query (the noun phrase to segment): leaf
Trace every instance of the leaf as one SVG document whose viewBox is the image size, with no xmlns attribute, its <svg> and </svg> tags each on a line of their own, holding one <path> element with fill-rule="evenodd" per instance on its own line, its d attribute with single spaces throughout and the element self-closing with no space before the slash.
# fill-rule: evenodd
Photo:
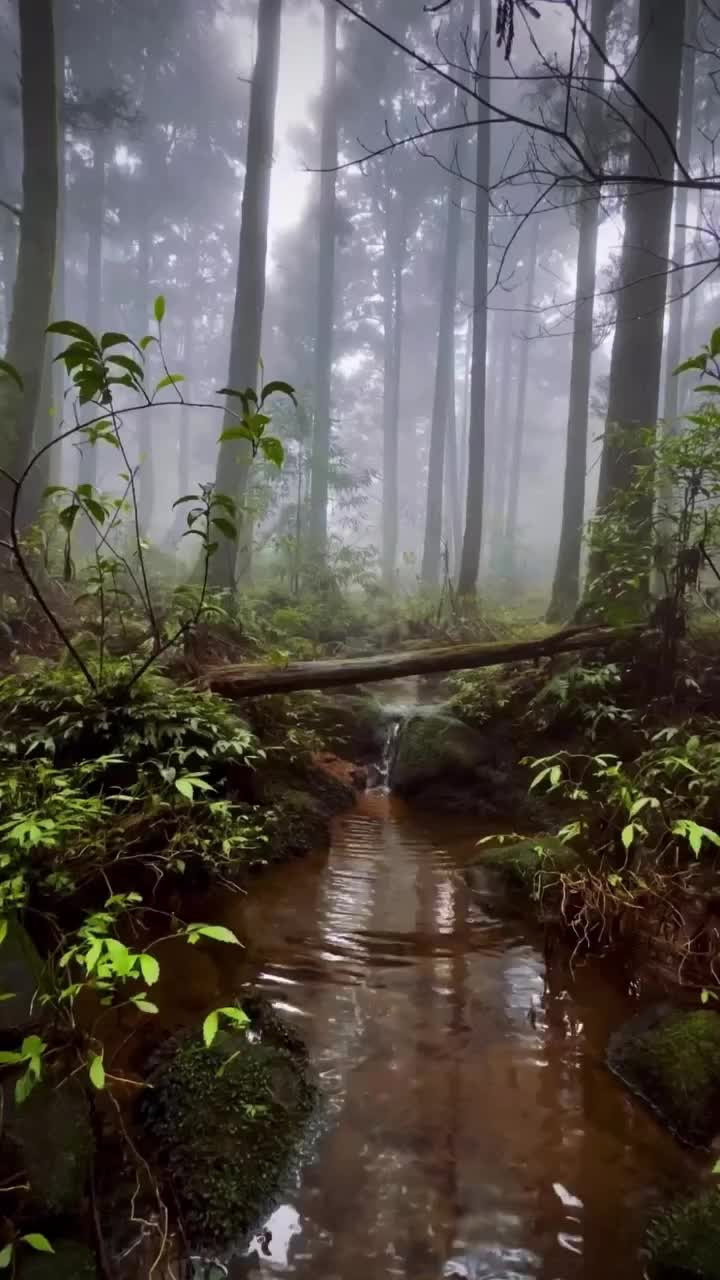
<svg viewBox="0 0 720 1280">
<path fill-rule="evenodd" d="M 164 295 L 158 295 L 155 299 L 153 307 L 154 317 L 158 324 L 160 324 L 165 316 L 166 308 L 166 301 Z"/>
<path fill-rule="evenodd" d="M 697 356 L 687 360 L 676 367 L 673 371 L 673 375 L 677 375 L 684 372 L 692 370 L 700 370 L 704 371 L 706 366 L 706 358 L 702 356 Z"/>
<path fill-rule="evenodd" d="M 0 1051 L 0 1065 L 14 1065 L 24 1061 L 24 1055 L 20 1053 L 8 1051 Z"/>
<path fill-rule="evenodd" d="M 72 530 L 75 520 L 80 509 L 79 505 L 75 504 L 71 504 L 58 513 L 58 519 L 61 526 L 68 532 Z"/>
<path fill-rule="evenodd" d="M 22 1236 L 21 1240 L 35 1250 L 39 1252 L 50 1253 L 54 1253 L 54 1249 L 46 1237 L 40 1233 L 29 1233 Z"/>
<path fill-rule="evenodd" d="M 713 332 L 710 339 L 710 354 L 714 357 L 720 353 L 720 327 L 717 327 Z"/>
<path fill-rule="evenodd" d="M 100 342 L 100 347 L 103 352 L 113 346 L 126 344 L 133 345 L 131 340 L 128 335 L 118 332 L 109 331 L 102 334 Z"/>
<path fill-rule="evenodd" d="M 264 437 L 260 442 L 260 447 L 267 461 L 272 463 L 279 468 L 282 467 L 284 459 L 284 448 L 280 440 L 274 437 Z"/>
<path fill-rule="evenodd" d="M 94 1087 L 98 1090 L 104 1090 L 106 1078 L 102 1054 L 92 1054 L 89 1063 L 89 1077 Z"/>
<path fill-rule="evenodd" d="M 710 998 L 710 994 L 708 990 L 704 989 L 701 993 L 700 999 L 702 1004 L 704 1005 L 708 1004 Z"/>
<path fill-rule="evenodd" d="M 10 1243 L 0 1250 L 0 1268 L 4 1269 L 11 1265 L 14 1249 L 13 1243 Z"/>
<path fill-rule="evenodd" d="M 635 824 L 631 823 L 623 827 L 621 838 L 623 846 L 626 850 L 630 848 L 635 838 Z"/>
<path fill-rule="evenodd" d="M 150 987 L 158 981 L 160 973 L 160 967 L 158 962 L 155 957 L 147 953 L 141 953 L 139 960 L 140 968 L 144 979 Z"/>
<path fill-rule="evenodd" d="M 144 379 L 144 371 L 137 361 L 128 356 L 123 355 L 109 356 L 108 361 L 113 363 L 124 369 L 134 377 L 141 381 Z"/>
<path fill-rule="evenodd" d="M 97 345 L 96 340 L 93 334 L 89 329 L 82 325 L 73 321 L 61 321 L 50 324 L 47 328 L 46 332 L 71 337 L 82 341 L 97 349 Z"/>
<path fill-rule="evenodd" d="M 189 494 L 179 497 L 172 505 L 173 509 L 179 505 L 189 503 L 187 502 L 195 501 L 199 500 L 197 494 Z"/>
<path fill-rule="evenodd" d="M 0 919 L 0 946 L 5 939 L 7 935 L 8 929 L 8 923 L 7 919 Z"/>
<path fill-rule="evenodd" d="M 187 778 L 182 777 L 175 780 L 175 787 L 178 792 L 186 798 L 193 802 L 194 796 L 194 791 L 192 782 Z"/>
<path fill-rule="evenodd" d="M 216 941 L 230 944 L 241 945 L 235 934 L 229 929 L 223 926 L 217 925 L 193 925 L 191 928 L 193 932 L 201 936 L 209 938 Z"/>
<path fill-rule="evenodd" d="M 181 374 L 169 374 L 161 379 L 157 384 L 155 388 L 154 394 L 167 387 L 176 385 L 181 382 L 185 381 L 185 375 Z"/>
<path fill-rule="evenodd" d="M 212 1044 L 217 1034 L 219 1027 L 219 1016 L 218 1011 L 213 1011 L 204 1019 L 202 1030 L 203 1038 L 205 1045 L 209 1048 Z"/>
<path fill-rule="evenodd" d="M 550 782 L 553 787 L 558 785 L 562 776 L 562 769 L 560 765 L 554 765 L 550 771 Z"/>
<path fill-rule="evenodd" d="M 693 389 L 695 393 L 702 393 L 714 395 L 720 395 L 720 384 L 702 384 L 697 386 Z"/>
<path fill-rule="evenodd" d="M 222 432 L 219 438 L 220 442 L 244 439 L 245 440 L 253 442 L 255 437 L 249 427 L 239 425 L 228 428 Z"/>
<path fill-rule="evenodd" d="M 159 1010 L 158 1006 L 152 1002 L 138 997 L 134 997 L 133 1000 L 134 1005 L 141 1011 L 148 1014 L 158 1014 Z"/>
<path fill-rule="evenodd" d="M 146 335 L 140 340 L 139 345 L 140 350 L 144 352 L 151 343 L 158 341 L 157 337 L 153 335 Z"/>
<path fill-rule="evenodd" d="M 274 394 L 283 394 L 287 396 L 297 405 L 297 401 L 293 386 L 285 381 L 275 380 L 268 383 L 262 388 L 261 397 L 261 403 Z"/>
<path fill-rule="evenodd" d="M 238 534 L 235 526 L 230 520 L 225 517 L 213 517 L 211 522 L 215 526 L 228 538 L 232 540 L 237 539 Z"/>
<path fill-rule="evenodd" d="M 35 1082 L 29 1073 L 25 1072 L 22 1076 L 18 1078 L 15 1085 L 14 1096 L 16 1103 L 20 1105 L 25 1102 L 32 1092 Z"/>
<path fill-rule="evenodd" d="M 234 1006 L 220 1008 L 220 1012 L 230 1020 L 234 1022 L 239 1026 L 247 1026 L 250 1020 L 247 1014 L 241 1009 Z"/>
<path fill-rule="evenodd" d="M 24 387 L 23 379 L 19 372 L 14 365 L 4 359 L 0 359 L 0 372 L 12 380 L 18 387 L 22 391 Z"/>
</svg>

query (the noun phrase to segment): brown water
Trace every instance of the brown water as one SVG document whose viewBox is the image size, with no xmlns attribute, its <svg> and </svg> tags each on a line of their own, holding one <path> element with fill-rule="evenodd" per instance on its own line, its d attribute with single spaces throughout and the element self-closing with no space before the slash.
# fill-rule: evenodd
<svg viewBox="0 0 720 1280">
<path fill-rule="evenodd" d="M 414 813 L 377 791 L 336 823 L 331 852 L 279 868 L 256 883 L 249 897 L 230 899 L 224 918 L 248 941 L 248 960 L 257 983 L 303 1032 L 327 1098 L 326 1116 L 312 1154 L 271 1223 L 270 1256 L 256 1262 L 262 1276 L 290 1275 L 301 1280 L 433 1280 L 446 1274 L 468 1277 L 615 1280 L 643 1275 L 640 1248 L 645 1223 L 655 1207 L 695 1178 L 697 1164 L 607 1072 L 602 1059 L 608 1033 L 637 1007 L 598 963 L 571 971 L 565 957 L 544 958 L 542 940 L 526 922 L 492 919 L 465 886 L 461 867 L 477 854 L 478 829 Z M 247 1260 L 230 1265 L 230 1277 L 246 1274 Z"/>
</svg>

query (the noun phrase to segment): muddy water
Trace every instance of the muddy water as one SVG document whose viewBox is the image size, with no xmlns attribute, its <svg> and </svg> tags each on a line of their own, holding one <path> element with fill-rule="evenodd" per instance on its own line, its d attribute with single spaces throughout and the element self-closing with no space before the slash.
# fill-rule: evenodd
<svg viewBox="0 0 720 1280">
<path fill-rule="evenodd" d="M 694 1178 L 697 1166 L 640 1105 L 630 1099 L 601 1064 L 607 1035 L 635 1005 L 598 965 L 571 972 L 564 955 L 545 960 L 542 941 L 525 922 L 492 919 L 463 883 L 462 867 L 476 852 L 477 829 L 412 814 L 382 792 L 370 792 L 353 812 L 337 821 L 330 853 L 280 868 L 257 883 L 248 899 L 232 899 L 224 918 L 246 938 L 252 977 L 305 1036 L 327 1097 L 326 1116 L 312 1156 L 270 1224 L 269 1255 L 255 1260 L 262 1276 L 290 1275 L 301 1280 L 432 1280 L 436 1277 L 541 1277 L 545 1280 L 618 1280 L 642 1275 L 640 1245 L 645 1223 L 656 1206 Z M 237 1260 L 229 1275 L 246 1275 L 247 1260 Z"/>
</svg>

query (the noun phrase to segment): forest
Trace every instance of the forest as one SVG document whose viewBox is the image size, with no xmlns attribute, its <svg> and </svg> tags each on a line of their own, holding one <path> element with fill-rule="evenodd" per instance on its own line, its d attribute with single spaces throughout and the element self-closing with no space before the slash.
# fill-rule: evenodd
<svg viewBox="0 0 720 1280">
<path fill-rule="evenodd" d="M 720 1280 L 720 75 L 720 6 L 709 0 L 0 0 L 0 764 L 0 1273 L 16 1280 L 383 1280 Z"/>
</svg>

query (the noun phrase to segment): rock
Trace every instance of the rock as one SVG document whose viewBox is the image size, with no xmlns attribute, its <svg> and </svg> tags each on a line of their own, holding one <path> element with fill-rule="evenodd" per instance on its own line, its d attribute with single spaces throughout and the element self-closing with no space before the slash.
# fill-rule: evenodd
<svg viewBox="0 0 720 1280">
<path fill-rule="evenodd" d="M 646 1242 L 650 1260 L 648 1270 L 651 1280 L 720 1280 L 720 1190 L 713 1188 L 705 1193 L 666 1209 L 650 1226 Z"/>
<path fill-rule="evenodd" d="M 630 1021 L 611 1038 L 607 1055 L 608 1066 L 621 1080 L 655 1109 L 666 1124 L 686 1143 L 702 1146 L 709 1145 L 720 1130 L 720 1015 L 711 1010 L 675 1011 L 661 1007 L 649 1010 Z"/>
<path fill-rule="evenodd" d="M 35 1253 L 25 1250 L 19 1256 L 20 1260 L 17 1272 L 18 1280 L 97 1280 L 97 1271 L 94 1256 L 86 1246 L 74 1241 L 50 1239 L 54 1252 L 50 1254 Z"/>
<path fill-rule="evenodd" d="M 40 1010 L 34 1001 L 38 990 L 43 985 L 44 971 L 43 962 L 28 933 L 16 920 L 11 918 L 8 923 L 7 935 L 0 946 L 0 994 L 12 994 L 12 998 L 0 1001 L 0 1031 L 25 1033 L 40 1020 Z"/>
<path fill-rule="evenodd" d="M 392 790 L 410 797 L 430 786 L 442 783 L 470 783 L 475 779 L 478 769 L 493 763 L 494 753 L 491 743 L 481 734 L 450 715 L 433 711 L 411 715 L 401 727 L 390 779 Z"/>
<path fill-rule="evenodd" d="M 168 1174 L 191 1247 L 221 1247 L 244 1237 L 272 1208 L 317 1096 L 307 1077 L 304 1058 L 284 1044 L 235 1032 L 222 1032 L 208 1050 L 196 1035 L 178 1038 L 149 1076 L 150 1088 L 141 1105 L 145 1128 L 154 1145 L 154 1159 Z"/>
<path fill-rule="evenodd" d="M 476 863 L 468 868 L 466 875 L 471 887 L 481 890 L 488 882 L 488 876 L 496 884 L 499 876 L 501 881 L 537 895 L 557 878 L 558 874 L 570 870 L 579 864 L 577 852 L 554 836 L 542 834 L 509 843 L 481 846 L 482 851 Z"/>
<path fill-rule="evenodd" d="M 76 1211 L 85 1194 L 93 1142 L 88 1102 L 81 1084 L 74 1078 L 56 1087 L 45 1081 L 38 1084 L 25 1102 L 17 1104 L 13 1097 L 14 1080 L 3 1081 L 4 1133 L 19 1149 L 18 1157 L 27 1174 L 33 1197 L 47 1210 L 54 1213 L 71 1213 Z"/>
<path fill-rule="evenodd" d="M 312 701 L 311 712 L 311 724 L 327 748 L 343 756 L 365 763 L 376 760 L 382 750 L 386 730 L 387 716 L 381 703 L 370 694 L 355 692 L 351 694 L 338 693 L 334 695 L 316 694 Z"/>
</svg>

